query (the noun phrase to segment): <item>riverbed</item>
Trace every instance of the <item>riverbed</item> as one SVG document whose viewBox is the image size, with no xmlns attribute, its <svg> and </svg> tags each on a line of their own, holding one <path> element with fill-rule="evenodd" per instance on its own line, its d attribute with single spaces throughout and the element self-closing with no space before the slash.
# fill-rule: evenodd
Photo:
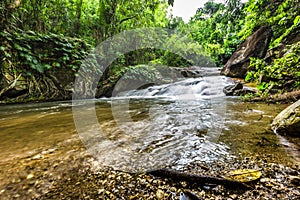
<svg viewBox="0 0 300 200">
<path fill-rule="evenodd" d="M 43 196 L 51 191 L 57 191 L 57 183 L 66 184 L 66 188 L 70 187 L 63 177 L 73 178 L 72 169 L 81 176 L 86 173 L 90 174 L 105 169 L 108 174 L 117 171 L 124 176 L 128 173 L 141 173 L 147 170 L 157 168 L 169 168 L 179 170 L 191 170 L 201 172 L 201 165 L 210 166 L 214 173 L 223 171 L 215 167 L 217 162 L 229 169 L 228 163 L 238 163 L 237 160 L 245 160 L 253 162 L 252 158 L 258 159 L 262 162 L 291 167 L 299 165 L 299 143 L 296 138 L 292 141 L 288 138 L 283 138 L 270 131 L 269 124 L 276 115 L 288 105 L 271 104 L 242 102 L 235 97 L 227 97 L 222 94 L 221 88 L 229 82 L 224 77 L 215 76 L 207 79 L 203 78 L 183 80 L 178 83 L 164 85 L 131 92 L 110 98 L 74 102 L 70 101 L 40 103 L 16 105 L 1 105 L 0 110 L 0 152 L 0 195 L 1 199 L 13 198 L 24 199 Z M 99 198 L 106 188 L 100 187 Z M 74 189 L 80 191 L 75 184 Z M 155 195 L 158 190 L 153 188 Z M 79 182 L 78 187 L 84 187 Z M 95 112 L 95 116 L 90 115 Z"/>
</svg>

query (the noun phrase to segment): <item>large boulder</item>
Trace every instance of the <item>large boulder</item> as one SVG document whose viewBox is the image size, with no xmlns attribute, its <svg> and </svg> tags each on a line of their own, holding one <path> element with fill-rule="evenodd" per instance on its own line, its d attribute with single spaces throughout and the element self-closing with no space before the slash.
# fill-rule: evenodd
<svg viewBox="0 0 300 200">
<path fill-rule="evenodd" d="M 267 26 L 263 26 L 250 36 L 240 45 L 236 51 L 227 62 L 221 72 L 222 75 L 225 75 L 230 77 L 245 78 L 250 62 L 250 57 L 263 58 L 264 58 L 267 52 L 268 48 L 272 35 L 272 29 Z"/>
<path fill-rule="evenodd" d="M 274 132 L 275 132 L 282 135 L 293 135 L 300 136 L 300 100 L 297 101 L 297 102 L 291 105 L 281 112 L 273 121 L 271 125 L 272 128 Z"/>
</svg>

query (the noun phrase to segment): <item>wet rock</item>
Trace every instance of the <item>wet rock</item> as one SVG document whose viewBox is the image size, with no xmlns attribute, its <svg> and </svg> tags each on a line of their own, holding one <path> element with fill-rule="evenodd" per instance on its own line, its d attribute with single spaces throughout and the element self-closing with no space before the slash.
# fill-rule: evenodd
<svg viewBox="0 0 300 200">
<path fill-rule="evenodd" d="M 233 94 L 233 96 L 245 96 L 247 94 L 255 94 L 256 92 L 256 91 L 250 88 L 248 88 L 244 87 L 243 89 L 235 91 Z"/>
<path fill-rule="evenodd" d="M 255 94 L 256 92 L 256 90 L 252 88 L 246 87 L 244 87 L 242 83 L 238 82 L 233 85 L 226 86 L 223 90 L 223 91 L 226 95 L 227 96 L 245 96 L 247 94 Z"/>
<path fill-rule="evenodd" d="M 227 62 L 221 72 L 222 75 L 227 75 L 225 76 L 233 77 L 244 78 L 247 72 L 247 69 L 249 65 L 250 61 L 250 57 L 263 58 L 265 57 L 272 34 L 272 29 L 267 26 L 263 26 L 254 33 L 249 37 L 239 46 L 237 50 L 231 57 Z"/>
<path fill-rule="evenodd" d="M 290 179 L 292 184 L 297 185 L 295 186 L 300 186 L 300 177 L 295 176 L 291 176 Z"/>
<path fill-rule="evenodd" d="M 226 95 L 227 96 L 233 96 L 234 92 L 238 91 L 239 90 L 243 89 L 243 84 L 238 82 L 239 83 L 237 83 L 233 85 L 226 86 L 223 90 L 223 91 Z"/>
<path fill-rule="evenodd" d="M 272 128 L 274 132 L 275 132 L 282 135 L 287 135 L 300 136 L 300 131 L 299 133 L 300 127 L 300 100 L 298 100 L 298 101 L 288 107 L 276 116 L 271 125 Z"/>
<path fill-rule="evenodd" d="M 173 68 L 177 71 L 184 77 L 189 78 L 193 78 L 202 77 L 203 75 L 203 69 L 199 68 L 201 67 L 193 66 L 189 66 L 191 67 L 179 68 L 181 67 L 175 68 Z"/>
<path fill-rule="evenodd" d="M 181 73 L 180 74 L 184 77 L 189 78 L 196 78 L 200 77 L 207 76 L 219 75 L 219 72 L 217 68 L 204 67 L 194 66 L 189 66 L 191 67 L 181 68 L 173 68 L 177 71 Z"/>
</svg>

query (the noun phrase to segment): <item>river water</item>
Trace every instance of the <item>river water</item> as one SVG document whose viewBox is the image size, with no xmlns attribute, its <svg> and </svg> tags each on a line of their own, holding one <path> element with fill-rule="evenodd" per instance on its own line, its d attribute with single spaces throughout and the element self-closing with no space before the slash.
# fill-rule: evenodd
<svg viewBox="0 0 300 200">
<path fill-rule="evenodd" d="M 211 77 L 186 79 L 175 83 L 151 87 L 146 89 L 127 92 L 110 98 L 71 102 L 72 101 L 25 104 L 19 105 L 5 105 L 0 107 L 0 163 L 5 163 L 33 155 L 40 150 L 46 151 L 57 148 L 61 143 L 79 137 L 91 155 L 96 157 L 101 165 L 106 165 L 119 170 L 136 171 L 169 166 L 177 169 L 194 162 L 208 162 L 248 156 L 259 155 L 265 156 L 276 162 L 282 163 L 299 161 L 299 148 L 295 145 L 267 130 L 271 120 L 287 105 L 270 105 L 259 103 L 244 103 L 233 97 L 226 97 L 222 92 L 222 88 L 231 82 L 227 78 L 219 76 L 209 76 Z M 61 157 L 68 152 L 59 152 Z"/>
</svg>

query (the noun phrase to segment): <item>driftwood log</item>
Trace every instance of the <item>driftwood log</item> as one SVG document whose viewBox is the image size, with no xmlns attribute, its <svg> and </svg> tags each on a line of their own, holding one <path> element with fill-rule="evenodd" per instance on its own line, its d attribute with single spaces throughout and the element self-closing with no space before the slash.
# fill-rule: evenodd
<svg viewBox="0 0 300 200">
<path fill-rule="evenodd" d="M 193 174 L 186 173 L 168 169 L 157 169 L 155 170 L 150 170 L 146 172 L 148 174 L 159 177 L 165 178 L 169 178 L 175 181 L 184 181 L 202 185 L 210 184 L 211 185 L 222 185 L 227 188 L 230 189 L 247 189 L 251 188 L 249 186 L 237 181 L 225 179 L 226 178 L 222 178 L 210 176 L 204 176 Z"/>
</svg>

